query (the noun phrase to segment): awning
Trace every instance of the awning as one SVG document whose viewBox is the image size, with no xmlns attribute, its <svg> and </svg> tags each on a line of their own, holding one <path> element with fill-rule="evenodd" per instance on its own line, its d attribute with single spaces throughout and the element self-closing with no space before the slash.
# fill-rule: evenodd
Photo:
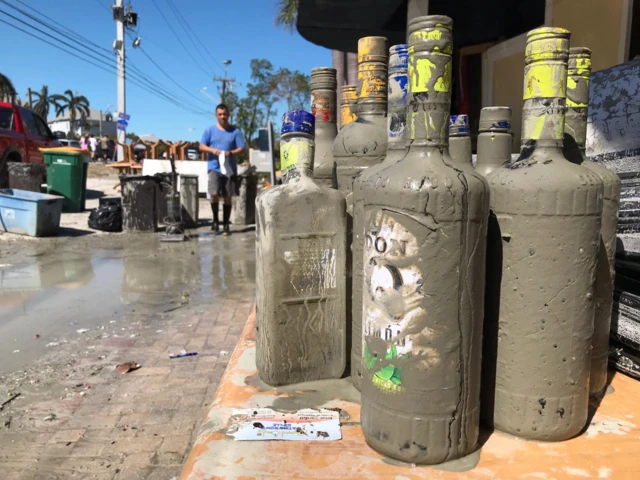
<svg viewBox="0 0 640 480">
<path fill-rule="evenodd" d="M 390 45 L 406 42 L 407 0 L 299 0 L 297 30 L 308 41 L 327 48 L 356 53 L 358 39 L 365 36 L 386 36 Z M 542 25 L 544 21 L 545 0 L 429 0 L 429 14 L 449 15 L 454 21 L 454 44 L 456 48 L 488 42 L 495 42 L 510 38 Z"/>
</svg>

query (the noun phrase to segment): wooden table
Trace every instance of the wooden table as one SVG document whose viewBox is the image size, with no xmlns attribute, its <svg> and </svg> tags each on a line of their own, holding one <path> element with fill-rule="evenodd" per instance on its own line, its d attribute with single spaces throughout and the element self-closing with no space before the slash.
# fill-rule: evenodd
<svg viewBox="0 0 640 480">
<path fill-rule="evenodd" d="M 255 365 L 255 312 L 249 318 L 218 389 L 207 418 L 200 431 L 182 472 L 181 480 L 290 478 L 309 479 L 502 479 L 640 479 L 640 387 L 639 383 L 621 374 L 615 374 L 611 385 L 615 391 L 604 397 L 584 434 L 569 441 L 558 443 L 527 442 L 499 433 L 485 434 L 478 452 L 465 460 L 434 467 L 414 466 L 397 462 L 379 455 L 366 444 L 360 425 L 359 393 L 351 386 L 349 379 L 298 385 L 291 387 L 274 389 L 259 381 Z M 342 440 L 322 442 L 284 441 L 235 441 L 225 433 L 233 408 L 270 407 L 277 410 L 294 410 L 319 406 L 342 409 Z"/>
</svg>

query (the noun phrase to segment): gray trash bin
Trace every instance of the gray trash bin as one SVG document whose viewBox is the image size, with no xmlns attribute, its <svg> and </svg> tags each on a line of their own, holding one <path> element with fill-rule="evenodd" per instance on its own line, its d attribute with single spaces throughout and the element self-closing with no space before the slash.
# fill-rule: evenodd
<svg viewBox="0 0 640 480">
<path fill-rule="evenodd" d="M 8 174 L 9 188 L 40 193 L 41 191 L 41 186 L 46 180 L 46 174 L 47 172 L 46 165 L 42 164 L 15 162 L 8 162 Z"/>
<path fill-rule="evenodd" d="M 239 195 L 234 198 L 235 204 L 234 212 L 235 210 L 234 225 L 251 225 L 255 223 L 255 202 L 257 194 L 258 177 L 255 172 L 255 167 L 251 166 L 239 176 Z"/>
<path fill-rule="evenodd" d="M 157 183 L 155 178 L 151 176 L 120 176 L 121 185 L 123 224 L 123 232 L 156 232 L 158 225 L 156 199 Z"/>
<path fill-rule="evenodd" d="M 182 219 L 185 228 L 197 228 L 199 219 L 199 206 L 198 175 L 180 175 L 180 197 L 182 212 Z"/>
</svg>

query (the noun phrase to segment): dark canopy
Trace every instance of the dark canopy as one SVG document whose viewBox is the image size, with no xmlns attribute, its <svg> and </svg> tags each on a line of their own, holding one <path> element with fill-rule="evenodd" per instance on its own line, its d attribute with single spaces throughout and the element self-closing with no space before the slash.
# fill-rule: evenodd
<svg viewBox="0 0 640 480">
<path fill-rule="evenodd" d="M 404 43 L 406 38 L 407 0 L 299 0 L 297 30 L 306 39 L 318 45 L 341 51 L 356 52 L 358 39 L 365 36 L 386 36 L 390 45 Z M 545 0 L 429 0 L 429 14 L 438 14 L 452 17 L 454 24 L 454 41 L 456 48 L 488 42 L 493 42 L 507 39 L 542 25 L 544 21 Z"/>
</svg>

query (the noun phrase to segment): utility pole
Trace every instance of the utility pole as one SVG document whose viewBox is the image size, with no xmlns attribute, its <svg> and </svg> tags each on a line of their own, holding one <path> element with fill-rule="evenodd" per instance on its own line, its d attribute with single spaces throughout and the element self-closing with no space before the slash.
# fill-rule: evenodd
<svg viewBox="0 0 640 480">
<path fill-rule="evenodd" d="M 117 109 L 119 114 L 126 114 L 126 80 L 125 29 L 130 28 L 135 28 L 137 25 L 137 14 L 133 11 L 132 6 L 124 7 L 123 0 L 115 0 L 115 4 L 112 6 L 113 14 L 113 18 L 116 22 L 116 40 L 113 45 L 117 58 Z M 125 144 L 126 140 L 126 123 L 124 128 L 118 128 L 117 133 L 117 139 L 118 143 Z M 118 160 L 124 160 L 124 148 L 118 144 Z"/>
<path fill-rule="evenodd" d="M 32 105 L 32 93 L 31 88 L 28 88 L 27 90 L 28 104 L 29 108 L 33 108 Z"/>
<path fill-rule="evenodd" d="M 213 77 L 213 82 L 221 82 L 222 86 L 221 91 L 221 103 L 225 103 L 226 98 L 227 84 L 229 85 L 229 90 L 231 90 L 234 82 L 235 82 L 236 78 L 228 78 L 227 74 L 228 70 L 228 66 L 233 62 L 230 60 L 224 60 L 223 63 L 225 66 L 225 70 L 224 77 Z"/>
</svg>

